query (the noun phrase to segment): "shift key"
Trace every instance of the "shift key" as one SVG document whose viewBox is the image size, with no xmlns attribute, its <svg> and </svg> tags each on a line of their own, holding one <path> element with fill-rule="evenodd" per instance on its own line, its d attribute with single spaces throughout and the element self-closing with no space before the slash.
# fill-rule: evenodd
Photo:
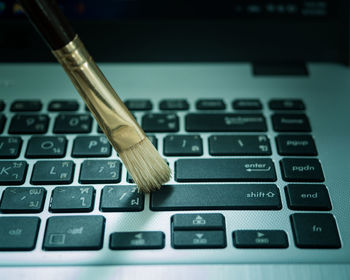
<svg viewBox="0 0 350 280">
<path fill-rule="evenodd" d="M 232 182 L 243 181 L 247 182 L 260 181 L 276 181 L 276 176 L 274 164 L 271 159 L 251 158 L 249 159 L 181 159 L 176 161 L 175 166 L 175 180 L 179 182 Z"/>
</svg>

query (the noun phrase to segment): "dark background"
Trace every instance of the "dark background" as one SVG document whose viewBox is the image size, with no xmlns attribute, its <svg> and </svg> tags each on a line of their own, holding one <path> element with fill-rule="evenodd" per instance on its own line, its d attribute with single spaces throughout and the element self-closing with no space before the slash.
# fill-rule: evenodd
<svg viewBox="0 0 350 280">
<path fill-rule="evenodd" d="M 336 62 L 348 65 L 349 57 L 349 0 L 261 0 L 201 1 L 109 0 L 67 0 L 58 2 L 91 53 L 96 60 L 102 62 L 165 62 L 178 61 L 195 62 L 201 61 L 232 62 L 294 63 L 299 62 Z M 13 62 L 54 61 L 53 57 L 39 36 L 21 12 L 16 1 L 0 1 L 0 62 Z"/>
</svg>

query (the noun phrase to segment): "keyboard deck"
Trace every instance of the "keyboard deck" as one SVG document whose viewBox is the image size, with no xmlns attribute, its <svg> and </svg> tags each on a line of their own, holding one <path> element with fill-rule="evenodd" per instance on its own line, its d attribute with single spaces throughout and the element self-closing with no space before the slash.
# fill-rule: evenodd
<svg viewBox="0 0 350 280">
<path fill-rule="evenodd" d="M 0 259 L 2 264 L 99 264 L 215 262 L 220 263 L 259 262 L 299 262 L 318 254 L 315 260 L 324 261 L 341 258 L 344 245 L 334 209 L 334 203 L 324 170 L 324 164 L 319 160 L 318 141 L 313 132 L 313 122 L 308 113 L 308 103 L 301 99 L 218 98 L 188 99 L 163 99 L 156 101 L 146 99 L 132 98 L 124 101 L 154 145 L 165 158 L 172 170 L 172 179 L 159 191 L 147 195 L 138 192 L 129 174 L 81 100 L 67 99 L 55 99 L 44 101 L 37 99 L 0 100 Z"/>
</svg>

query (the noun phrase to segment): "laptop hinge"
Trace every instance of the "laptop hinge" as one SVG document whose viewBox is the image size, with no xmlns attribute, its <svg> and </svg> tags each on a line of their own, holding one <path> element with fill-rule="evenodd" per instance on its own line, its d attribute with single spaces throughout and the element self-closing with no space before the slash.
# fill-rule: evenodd
<svg viewBox="0 0 350 280">
<path fill-rule="evenodd" d="M 256 76 L 308 76 L 308 72 L 306 64 L 302 62 L 293 63 L 289 62 L 283 63 L 285 62 L 278 62 L 274 63 L 266 62 L 259 62 L 257 63 L 253 63 L 253 74 Z"/>
</svg>

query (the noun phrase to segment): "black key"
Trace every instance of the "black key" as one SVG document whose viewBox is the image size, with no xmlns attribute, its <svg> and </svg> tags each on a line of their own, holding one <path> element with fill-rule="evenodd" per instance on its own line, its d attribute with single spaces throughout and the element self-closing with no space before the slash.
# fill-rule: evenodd
<svg viewBox="0 0 350 280">
<path fill-rule="evenodd" d="M 278 150 L 279 155 L 297 155 L 312 156 L 316 156 L 317 152 L 313 138 L 309 135 L 278 135 L 276 138 L 276 142 Z"/>
<path fill-rule="evenodd" d="M 186 126 L 186 130 L 192 132 L 256 132 L 267 131 L 266 122 L 264 116 L 260 114 L 188 114 L 185 120 Z"/>
<path fill-rule="evenodd" d="M 19 156 L 22 144 L 22 139 L 19 137 L 0 137 L 0 158 L 3 159 L 7 159 L 16 158 Z"/>
<path fill-rule="evenodd" d="M 0 114 L 0 133 L 2 133 L 5 125 L 6 119 L 6 117 L 2 114 Z"/>
<path fill-rule="evenodd" d="M 119 183 L 121 179 L 121 164 L 119 160 L 86 160 L 82 163 L 80 173 L 79 182 L 84 184 L 105 183 Z"/>
<path fill-rule="evenodd" d="M 164 139 L 163 151 L 165 156 L 201 156 L 203 153 L 203 149 L 202 140 L 200 136 L 198 135 L 172 135 L 170 136 L 166 136 Z"/>
<path fill-rule="evenodd" d="M 45 184 L 68 184 L 72 183 L 74 175 L 74 169 L 75 165 L 74 165 L 73 161 L 39 161 L 34 164 L 31 180 L 31 183 L 36 185 Z"/>
<path fill-rule="evenodd" d="M 262 109 L 262 105 L 259 99 L 236 99 L 232 104 L 233 109 L 240 110 L 260 110 Z"/>
<path fill-rule="evenodd" d="M 30 100 L 32 101 L 26 100 L 19 100 L 12 103 L 11 108 L 10 110 L 13 112 L 19 112 L 32 111 L 30 112 L 36 111 L 40 111 L 42 107 L 42 104 L 40 100 Z"/>
<path fill-rule="evenodd" d="M 92 118 L 90 115 L 84 114 L 59 114 L 61 115 L 57 116 L 55 122 L 53 132 L 56 133 L 88 133 L 91 131 L 92 123 Z"/>
<path fill-rule="evenodd" d="M 302 100 L 296 99 L 274 99 L 269 102 L 269 106 L 271 110 L 304 110 L 305 108 L 305 106 Z"/>
<path fill-rule="evenodd" d="M 280 132 L 310 132 L 311 128 L 307 116 L 303 114 L 275 114 L 272 116 L 272 120 L 273 126 L 275 131 Z"/>
<path fill-rule="evenodd" d="M 201 99 L 196 102 L 196 108 L 199 110 L 223 110 L 227 107 L 222 99 Z"/>
<path fill-rule="evenodd" d="M 299 181 L 304 182 L 302 181 L 313 182 L 324 182 L 324 177 L 321 165 L 318 159 L 291 158 L 285 158 L 280 161 L 281 170 L 282 172 L 282 176 L 285 181 Z"/>
<path fill-rule="evenodd" d="M 152 110 L 153 106 L 150 100 L 146 99 L 130 99 L 125 101 L 125 104 L 130 111 L 147 111 Z"/>
<path fill-rule="evenodd" d="M 0 161 L 0 185 L 20 185 L 24 183 L 26 176 L 28 165 L 25 161 Z"/>
<path fill-rule="evenodd" d="M 42 211 L 45 200 L 46 194 L 46 190 L 41 187 L 7 187 L 4 192 L 1 200 L 1 204 L 0 208 L 2 212 L 7 213 L 38 213 Z"/>
<path fill-rule="evenodd" d="M 199 214 L 177 214 L 172 216 L 172 229 L 175 230 L 225 230 L 225 220 L 223 214 L 205 214 L 201 213 Z"/>
<path fill-rule="evenodd" d="M 16 115 L 12 118 L 9 129 L 9 133 L 12 134 L 42 134 L 47 132 L 49 121 L 49 119 L 47 115 L 41 115 L 19 114 L 21 115 Z"/>
<path fill-rule="evenodd" d="M 271 159 L 253 158 L 247 159 L 180 159 L 175 162 L 175 180 L 179 182 L 221 182 L 228 181 L 226 182 L 239 181 L 275 181 L 276 177 L 274 165 Z"/>
<path fill-rule="evenodd" d="M 148 113 L 150 114 L 145 114 L 142 118 L 142 128 L 143 128 L 145 132 L 177 132 L 179 129 L 179 120 L 177 115 L 173 113 Z"/>
<path fill-rule="evenodd" d="M 0 217 L 0 251 L 29 251 L 34 249 L 36 245 L 37 237 L 40 224 L 40 219 L 37 217 Z"/>
<path fill-rule="evenodd" d="M 324 185 L 314 184 L 316 185 L 306 184 L 288 184 L 285 189 L 288 206 L 290 209 L 297 210 L 321 210 L 328 211 L 332 209 L 331 203 L 327 189 Z"/>
<path fill-rule="evenodd" d="M 5 102 L 2 100 L 0 100 L 0 111 L 3 111 L 5 107 Z"/>
<path fill-rule="evenodd" d="M 233 232 L 233 243 L 236 248 L 288 248 L 288 240 L 287 236 L 285 232 L 281 230 L 238 230 Z"/>
<path fill-rule="evenodd" d="M 147 135 L 148 138 L 156 149 L 158 149 L 158 141 L 156 136 L 152 135 Z"/>
<path fill-rule="evenodd" d="M 189 109 L 189 105 L 187 101 L 184 99 L 167 99 L 160 101 L 160 102 L 159 106 L 160 110 L 177 110 L 175 111 L 182 110 L 187 110 Z"/>
<path fill-rule="evenodd" d="M 98 250 L 102 248 L 105 222 L 105 218 L 102 216 L 58 216 L 54 217 L 50 217 L 47 222 L 43 246 L 43 250 Z"/>
<path fill-rule="evenodd" d="M 151 209 L 157 211 L 192 210 L 277 210 L 281 209 L 281 201 L 279 191 L 276 185 L 260 184 L 196 184 L 194 185 L 166 185 L 159 191 L 151 193 Z"/>
<path fill-rule="evenodd" d="M 95 191 L 93 187 L 89 186 L 79 186 L 69 187 L 65 186 L 63 187 L 57 187 L 53 190 L 51 199 L 50 204 L 50 211 L 59 213 L 60 212 L 92 212 L 94 205 Z"/>
<path fill-rule="evenodd" d="M 231 135 L 214 135 L 209 137 L 209 154 L 218 156 L 231 155 L 242 155 L 246 156 L 251 155 L 271 155 L 271 151 L 270 142 L 268 138 L 264 135 L 249 136 L 245 135 L 229 136 Z"/>
<path fill-rule="evenodd" d="M 142 211 L 144 207 L 144 194 L 138 192 L 137 186 L 105 186 L 102 191 L 100 209 L 104 212 L 111 212 Z"/>
<path fill-rule="evenodd" d="M 226 237 L 224 231 L 202 231 L 198 230 L 196 231 L 174 231 L 172 235 L 172 246 L 177 249 L 189 249 L 210 248 L 226 248 Z"/>
<path fill-rule="evenodd" d="M 340 248 L 341 244 L 337 227 L 336 222 L 332 214 L 305 214 L 300 213 L 291 215 L 291 220 L 294 237 L 296 246 L 300 248 Z"/>
<path fill-rule="evenodd" d="M 79 104 L 77 101 L 73 100 L 55 100 L 51 101 L 48 107 L 48 110 L 51 111 L 55 112 L 66 111 L 77 111 L 79 108 Z"/>
<path fill-rule="evenodd" d="M 80 136 L 82 137 L 77 137 L 74 141 L 72 153 L 73 158 L 74 157 L 108 157 L 110 156 L 112 151 L 111 146 L 106 137 L 104 136 Z"/>
<path fill-rule="evenodd" d="M 142 231 L 140 232 L 116 232 L 111 234 L 110 239 L 110 249 L 115 250 L 123 250 L 144 249 L 160 249 L 164 248 L 165 244 L 165 234 L 160 231 Z"/>
<path fill-rule="evenodd" d="M 65 156 L 66 151 L 67 141 L 65 137 L 55 137 L 52 136 L 48 137 L 32 137 L 29 141 L 26 152 L 26 157 L 29 158 L 61 158 Z"/>
</svg>

